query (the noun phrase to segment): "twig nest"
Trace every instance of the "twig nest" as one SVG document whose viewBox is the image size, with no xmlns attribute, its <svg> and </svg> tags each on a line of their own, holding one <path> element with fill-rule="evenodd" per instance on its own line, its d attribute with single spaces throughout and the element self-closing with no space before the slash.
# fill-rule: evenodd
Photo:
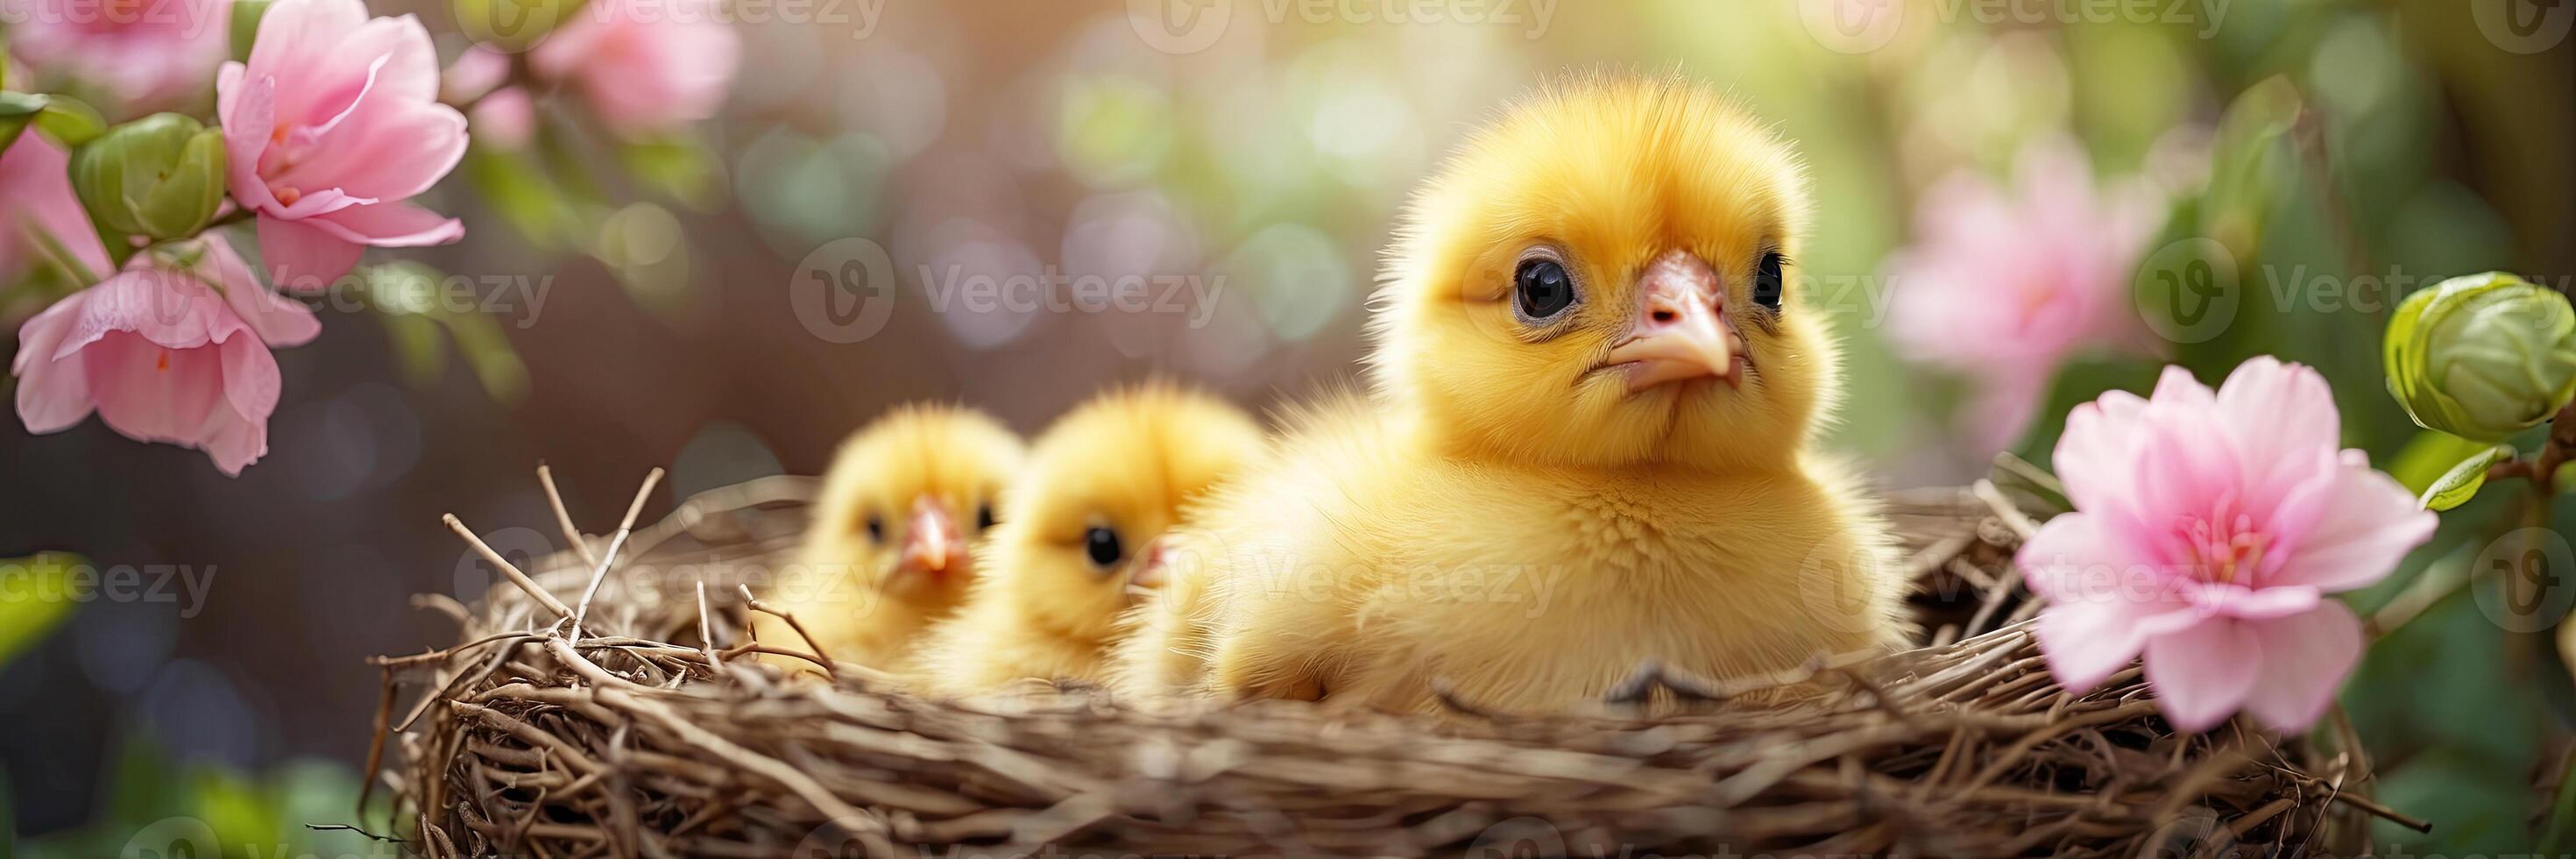
<svg viewBox="0 0 2576 859">
<path fill-rule="evenodd" d="M 507 581 L 470 610 L 456 648 L 383 660 L 388 692 L 378 735 L 400 753 L 385 777 L 418 819 L 410 844 L 425 855 L 862 856 L 961 846 L 982 854 L 1451 855 L 1490 847 L 1514 855 L 1837 853 L 1986 856 L 2249 850 L 2358 852 L 2368 766 L 2346 728 L 2328 748 L 2235 725 L 2204 735 L 2177 735 L 2159 717 L 2135 668 L 2081 697 L 2056 687 L 2026 627 L 2031 606 L 2009 562 L 2020 512 L 1991 489 L 1904 494 L 1890 504 L 1924 587 L 1915 602 L 1931 646 L 1825 672 L 1849 679 L 1780 707 L 1719 700 L 1654 719 L 1619 710 L 1554 718 L 1458 714 L 1448 720 L 1335 710 L 1294 702 L 1125 705 L 1095 690 L 1046 688 L 964 703 L 919 699 L 855 670 L 831 684 L 790 682 L 740 651 L 747 619 L 739 586 L 750 571 L 775 571 L 803 525 L 798 483 L 775 479 L 699 496 L 662 523 L 635 531 L 591 598 L 579 639 L 559 612 Z M 527 572 L 533 588 L 578 598 L 597 572 L 569 553 Z"/>
</svg>

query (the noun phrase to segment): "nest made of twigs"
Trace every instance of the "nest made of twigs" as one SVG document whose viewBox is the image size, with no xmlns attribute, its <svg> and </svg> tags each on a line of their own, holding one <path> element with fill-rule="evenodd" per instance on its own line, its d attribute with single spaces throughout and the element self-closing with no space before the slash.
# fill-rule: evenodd
<svg viewBox="0 0 2576 859">
<path fill-rule="evenodd" d="M 629 534 L 645 493 L 611 538 L 581 537 L 556 507 L 575 548 L 538 561 L 471 608 L 437 596 L 416 601 L 456 616 L 461 645 L 377 661 L 386 676 L 371 771 L 392 745 L 398 760 L 380 773 L 415 819 L 406 847 L 429 856 L 1271 855 L 1447 855 L 1493 846 L 1503 855 L 1789 854 L 2038 855 L 2361 852 L 2365 813 L 2412 821 L 2367 799 L 2368 761 L 2338 716 L 2316 742 L 2267 735 L 2239 724 L 2183 736 L 2161 721 L 2134 666 L 2086 696 L 2068 695 L 2052 681 L 2027 629 L 2034 611 L 2008 561 L 2032 520 L 1995 487 L 1899 494 L 1889 504 L 1922 585 L 1915 601 L 1931 644 L 1851 671 L 1850 692 L 1788 710 L 1725 705 L 1661 719 L 1617 715 L 1446 720 L 1323 711 L 1298 701 L 1135 709 L 1082 689 L 957 704 L 908 696 L 851 665 L 832 684 L 790 682 L 749 658 L 747 580 L 781 563 L 803 525 L 804 480 L 775 477 L 695 497 L 662 523 Z"/>
</svg>

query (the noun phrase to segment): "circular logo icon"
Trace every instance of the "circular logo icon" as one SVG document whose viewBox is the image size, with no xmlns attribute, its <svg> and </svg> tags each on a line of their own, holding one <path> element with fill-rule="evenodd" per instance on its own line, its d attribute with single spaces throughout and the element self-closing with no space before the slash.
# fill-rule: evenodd
<svg viewBox="0 0 2576 859">
<path fill-rule="evenodd" d="M 1223 35 L 1231 16 L 1233 0 L 1128 0 L 1128 16 L 1131 26 L 1141 39 L 1155 50 L 1176 55 L 1197 53 L 1210 47 Z"/>
<path fill-rule="evenodd" d="M 1848 54 L 1864 54 L 1883 48 L 1893 41 L 1902 28 L 1905 0 L 1800 0 L 1801 16 L 1807 30 L 1818 43 L 1830 50 Z"/>
<path fill-rule="evenodd" d="M 2576 0 L 2470 0 L 2475 20 L 2482 34 L 2499 49 L 2518 54 L 2537 54 L 2554 48 L 2565 40 L 2576 23 Z"/>
<path fill-rule="evenodd" d="M 2199 857 L 2216 857 L 2220 859 L 2234 859 L 2242 854 L 2236 848 L 2235 835 L 2208 808 L 2195 808 L 2151 833 L 2141 842 L 2135 855 L 2136 859 L 2195 859 Z"/>
<path fill-rule="evenodd" d="M 2477 606 L 2492 622 L 2512 633 L 2534 633 L 2556 626 L 2576 605 L 2576 550 L 2554 529 L 2526 526 L 2489 543 L 2476 558 L 2469 575 L 2492 577 L 2492 584 L 2474 588 Z"/>
<path fill-rule="evenodd" d="M 1857 636 L 1883 629 L 1895 608 L 1894 601 L 1907 585 L 1899 581 L 1896 589 L 1888 586 L 1892 579 L 1901 579 L 1901 572 L 1881 553 L 1861 544 L 1817 545 L 1804 558 L 1798 572 L 1799 599 L 1805 617 L 1820 620 L 1832 632 Z"/>
<path fill-rule="evenodd" d="M 541 532 L 531 528 L 514 526 L 482 534 L 484 541 L 495 553 L 524 572 L 535 575 L 535 562 L 552 554 L 556 548 Z M 480 599 L 496 584 L 504 581 L 504 575 L 477 551 L 467 546 L 461 552 L 454 573 L 454 594 L 459 600 L 470 604 Z"/>
<path fill-rule="evenodd" d="M 1568 846 L 1562 832 L 1546 819 L 1530 816 L 1521 816 L 1503 820 L 1488 827 L 1475 838 L 1463 855 L 1472 859 L 1515 859 L 1568 856 Z"/>
<path fill-rule="evenodd" d="M 223 855 L 215 832 L 205 821 L 191 817 L 170 817 L 155 821 L 140 828 L 128 839 L 117 855 L 122 859 L 179 859 L 183 857 L 205 857 L 209 859 Z"/>
<path fill-rule="evenodd" d="M 452 11 L 458 28 L 474 41 L 504 52 L 524 51 L 532 47 L 558 26 L 568 14 L 568 4 L 562 0 L 453 0 Z"/>
<path fill-rule="evenodd" d="M 2148 327 L 2164 339 L 2179 344 L 2204 343 L 2224 333 L 2237 315 L 2244 291 L 2234 254 L 2222 243 L 2203 236 L 2169 243 L 2141 261 L 2134 292 L 2137 309 Z"/>
<path fill-rule="evenodd" d="M 882 330 L 891 314 L 897 287 L 892 259 L 884 247 L 866 238 L 849 237 L 828 242 L 808 254 L 792 273 L 788 292 L 792 311 L 809 333 L 830 343 L 849 344 L 864 341 Z"/>
</svg>

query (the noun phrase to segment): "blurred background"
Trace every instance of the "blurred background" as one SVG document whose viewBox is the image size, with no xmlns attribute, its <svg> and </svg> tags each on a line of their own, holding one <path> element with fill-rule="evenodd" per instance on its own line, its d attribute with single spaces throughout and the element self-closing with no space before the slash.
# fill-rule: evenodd
<svg viewBox="0 0 2576 859">
<path fill-rule="evenodd" d="M 2347 442 L 2420 489 L 2461 453 L 2418 432 L 2383 390 L 2378 337 L 2397 298 L 2451 275 L 2507 269 L 2564 291 L 2576 267 L 2576 4 L 2522 0 L 1852 0 L 1489 2 L 735 0 L 724 20 L 740 44 L 722 111 L 682 132 L 635 139 L 587 128 L 544 100 L 522 117 L 475 115 L 474 152 L 424 203 L 468 224 L 461 244 L 370 256 L 381 276 L 349 302 L 323 302 L 321 339 L 277 354 L 285 380 L 265 460 L 228 479 L 196 451 L 134 442 L 93 421 L 53 435 L 0 426 L 0 558 L 59 550 L 95 566 L 177 571 L 169 596 L 0 603 L 0 809 L 27 855 L 109 855 L 150 822 L 178 814 L 212 822 L 228 843 L 364 853 L 362 836 L 304 831 L 302 823 L 348 823 L 379 685 L 364 657 L 452 644 L 451 622 L 407 606 L 411 593 L 475 598 L 492 577 L 438 522 L 452 511 L 514 555 L 552 551 L 554 526 L 531 469 L 550 463 L 582 525 L 604 532 L 648 467 L 671 469 L 647 520 L 691 493 L 771 473 L 818 473 L 839 437 L 891 404 L 923 398 L 971 402 L 1027 432 L 1102 386 L 1159 372 L 1261 407 L 1352 377 L 1379 252 L 1409 189 L 1464 132 L 1508 99 L 1573 69 L 1676 73 L 1731 91 L 1804 150 L 1819 205 L 1794 285 L 1831 310 L 1849 342 L 1851 393 L 1832 442 L 1867 459 L 1889 488 L 1965 483 L 2007 449 L 2043 466 L 2065 409 L 2111 388 L 2145 389 L 2162 363 L 2181 362 L 2214 384 L 2242 358 L 2267 353 L 2320 366 L 2337 386 Z M 2453 591 L 2373 650 L 2345 700 L 2382 769 L 2381 800 L 2437 823 L 2434 834 L 2380 833 L 2418 853 L 2490 851 L 2532 844 L 2567 748 L 2570 674 L 2543 630 L 2500 630 L 2469 587 Z M 2425 576 L 2458 575 L 2514 498 L 2481 498 L 2362 606 L 2384 604 Z M 476 21 L 449 7 L 377 0 L 375 13 L 418 12 L 453 62 Z"/>
</svg>

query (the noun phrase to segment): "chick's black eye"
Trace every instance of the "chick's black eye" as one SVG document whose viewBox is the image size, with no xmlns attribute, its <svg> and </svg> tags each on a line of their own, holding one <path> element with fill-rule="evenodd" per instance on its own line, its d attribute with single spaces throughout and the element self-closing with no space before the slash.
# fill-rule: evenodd
<svg viewBox="0 0 2576 859">
<path fill-rule="evenodd" d="M 870 537 L 874 540 L 880 542 L 884 541 L 884 525 L 880 516 L 872 513 L 867 516 L 865 525 Z"/>
<path fill-rule="evenodd" d="M 979 531 L 991 529 L 997 522 L 991 504 L 987 503 L 979 507 L 977 522 L 977 527 Z"/>
<path fill-rule="evenodd" d="M 1517 268 L 1515 278 L 1515 300 L 1522 315 L 1531 320 L 1545 320 L 1556 316 L 1574 303 L 1575 295 L 1574 285 L 1563 265 L 1554 259 L 1537 258 L 1523 261 Z"/>
<path fill-rule="evenodd" d="M 1087 531 L 1085 540 L 1087 556 L 1098 567 L 1106 568 L 1117 562 L 1122 555 L 1121 542 L 1116 532 L 1108 527 L 1094 526 Z"/>
<path fill-rule="evenodd" d="M 1781 254 L 1775 251 L 1766 253 L 1761 260 L 1752 285 L 1751 296 L 1754 302 L 1775 312 L 1781 308 L 1783 292 L 1783 272 L 1784 260 Z"/>
</svg>

